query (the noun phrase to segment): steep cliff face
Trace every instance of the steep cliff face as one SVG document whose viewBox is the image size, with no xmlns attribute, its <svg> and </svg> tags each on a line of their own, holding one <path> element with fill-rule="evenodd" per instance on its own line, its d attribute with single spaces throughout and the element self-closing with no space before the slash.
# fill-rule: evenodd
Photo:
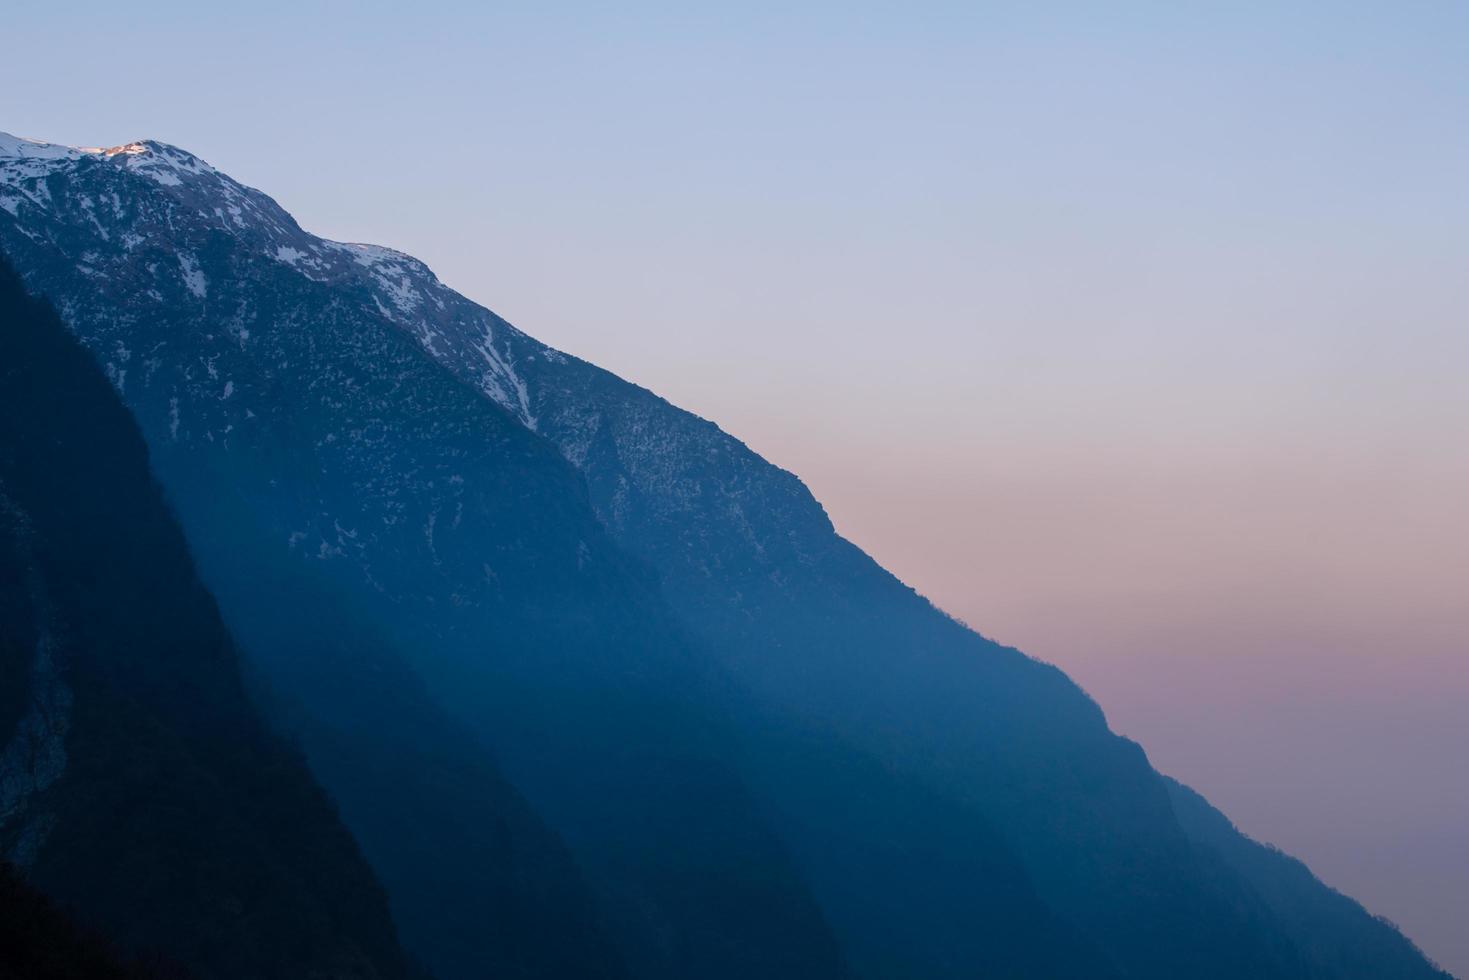
<svg viewBox="0 0 1469 980">
<path fill-rule="evenodd" d="M 498 959 L 486 937 L 507 934 L 498 909 L 545 906 L 547 916 L 511 937 L 557 936 L 562 944 L 596 951 L 601 933 L 614 937 L 617 958 L 641 976 L 842 976 L 845 968 L 819 909 L 730 762 L 725 729 L 706 695 L 708 666 L 690 650 L 647 569 L 621 552 L 595 517 L 579 474 L 502 402 L 462 383 L 433 360 L 394 316 L 417 301 L 397 293 L 388 271 L 413 264 L 384 250 L 315 243 L 270 201 L 169 148 L 140 146 L 99 153 L 55 152 L 38 175 L 34 157 L 18 157 L 8 174 L 21 200 L 0 216 L 31 284 L 53 298 L 98 357 L 140 421 L 206 578 L 265 679 L 298 709 L 304 745 L 390 886 L 409 947 L 444 977 L 483 975 Z M 332 678 L 301 639 L 326 614 L 373 638 L 367 652 L 327 651 L 348 673 Z M 453 774 L 395 786 L 384 767 L 350 760 L 392 744 Z M 433 883 L 457 878 L 457 942 L 446 941 Z M 518 879 L 505 870 L 560 868 L 553 840 L 563 840 L 580 874 Z M 375 662 L 387 649 L 421 686 L 422 698 Z M 469 799 L 504 819 L 479 827 L 461 805 Z M 588 975 L 617 975 L 606 956 L 583 960 Z M 502 769 L 518 792 L 504 794 L 486 782 Z M 287 584 L 271 594 L 256 582 L 261 570 Z M 392 798 L 398 822 L 384 825 L 380 799 Z M 565 893 L 567 902 L 540 902 L 542 889 Z M 99 293 L 92 298 L 76 291 L 78 273 Z M 423 839 L 465 846 L 422 848 Z M 582 880 L 590 902 L 574 899 Z"/>
<path fill-rule="evenodd" d="M 569 848 L 628 969 L 635 975 L 873 976 L 1301 977 L 1440 976 L 1409 947 L 1375 946 L 1360 959 L 1318 956 L 1319 936 L 1272 903 L 1235 849 L 1205 845 L 1139 747 L 1109 733 L 1101 710 L 1060 672 L 988 641 L 945 616 L 840 536 L 803 484 L 716 428 L 638 387 L 538 342 L 439 283 L 422 263 L 384 248 L 328 242 L 307 234 L 270 200 L 178 149 L 151 142 L 86 152 L 13 141 L 0 147 L 0 244 L 13 251 L 29 285 L 52 297 L 139 417 L 210 582 L 235 622 L 284 617 L 249 587 L 250 567 L 280 567 L 311 578 L 347 620 L 384 639 L 452 729 L 493 748 L 504 773 Z M 253 660 L 312 716 L 331 711 L 331 682 L 309 680 L 288 622 L 247 641 Z M 375 745 L 350 712 L 337 713 L 339 745 Z M 394 732 L 422 729 L 396 712 L 386 723 Z M 338 660 L 348 677 L 363 664 L 348 648 Z M 1300 900 L 1319 902 L 1327 892 L 1311 878 Z"/>
<path fill-rule="evenodd" d="M 0 723 L 0 850 L 36 884 L 131 952 L 163 951 L 201 977 L 400 977 L 406 972 L 383 895 L 331 805 L 294 752 L 265 732 L 245 694 L 233 645 L 194 570 L 184 540 L 152 478 L 142 436 L 100 370 L 49 309 L 27 297 L 8 265 L 0 265 L 0 594 L 0 630 L 7 701 Z"/>
</svg>

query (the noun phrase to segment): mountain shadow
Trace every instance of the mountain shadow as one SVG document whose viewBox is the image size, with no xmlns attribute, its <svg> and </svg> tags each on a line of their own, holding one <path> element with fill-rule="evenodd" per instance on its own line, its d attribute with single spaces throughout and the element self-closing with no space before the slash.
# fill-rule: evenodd
<svg viewBox="0 0 1469 980">
<path fill-rule="evenodd" d="M 28 883 L 14 866 L 0 861 L 0 980 L 189 980 L 184 968 L 154 955 L 149 962 L 125 958 L 100 934 L 83 926 Z"/>
</svg>

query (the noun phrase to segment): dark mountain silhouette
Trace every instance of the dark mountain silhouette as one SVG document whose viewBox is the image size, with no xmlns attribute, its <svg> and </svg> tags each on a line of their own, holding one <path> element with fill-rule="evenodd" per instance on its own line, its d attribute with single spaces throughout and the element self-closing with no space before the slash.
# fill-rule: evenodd
<svg viewBox="0 0 1469 980">
<path fill-rule="evenodd" d="M 387 249 L 315 239 L 270 200 L 177 148 L 149 142 L 88 153 L 12 140 L 0 157 L 0 235 L 30 287 L 53 299 L 138 417 L 202 570 L 247 653 L 389 889 L 408 947 L 451 980 L 501 956 L 543 965 L 505 935 L 548 936 L 567 921 L 580 951 L 611 944 L 631 977 L 1443 977 L 1406 942 L 1361 941 L 1362 911 L 1310 877 L 1261 872 L 1253 844 L 1199 815 L 1062 672 L 993 643 L 951 620 L 838 535 L 805 486 L 711 424 L 591 365 L 544 346 L 440 284 L 420 262 Z M 517 909 L 517 925 L 475 936 L 473 914 L 448 922 L 433 899 L 463 860 L 486 870 L 455 885 L 454 908 Z M 543 881 L 549 891 L 538 904 L 513 900 Z M 467 799 L 501 822 L 463 819 Z"/>
<path fill-rule="evenodd" d="M 43 894 L 30 886 L 12 865 L 0 861 L 0 980 L 187 980 L 188 974 L 177 964 L 162 962 L 158 956 L 151 962 L 127 958 L 97 932 L 85 928 Z"/>
</svg>

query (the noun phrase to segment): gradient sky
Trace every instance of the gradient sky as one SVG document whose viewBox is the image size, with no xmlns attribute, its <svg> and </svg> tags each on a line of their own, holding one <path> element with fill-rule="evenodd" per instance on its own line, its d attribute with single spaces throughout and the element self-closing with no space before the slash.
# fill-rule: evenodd
<svg viewBox="0 0 1469 980">
<path fill-rule="evenodd" d="M 847 536 L 980 631 L 1066 667 L 1163 770 L 1198 786 L 1248 831 L 1305 858 L 1324 878 L 1396 921 L 1448 968 L 1469 975 L 1469 341 L 1469 3 L 1001 3 L 621 4 L 244 4 L 8 2 L 0 70 L 0 130 L 79 145 L 155 138 L 179 144 L 276 197 L 312 232 L 390 245 L 423 257 L 443 279 L 546 341 L 605 365 L 710 418 L 807 480 Z"/>
</svg>

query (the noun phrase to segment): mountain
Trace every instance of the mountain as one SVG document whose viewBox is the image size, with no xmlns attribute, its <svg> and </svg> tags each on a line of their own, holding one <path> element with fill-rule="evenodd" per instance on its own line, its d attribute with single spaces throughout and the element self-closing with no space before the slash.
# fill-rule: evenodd
<svg viewBox="0 0 1469 980">
<path fill-rule="evenodd" d="M 30 299 L 9 267 L 0 262 L 0 677 L 0 856 L 20 866 L 31 884 L 72 908 L 85 925 L 114 940 L 129 955 L 165 954 L 200 978 L 398 978 L 407 973 L 381 889 L 299 755 L 266 730 L 249 699 L 232 641 L 193 569 L 187 546 L 150 472 L 143 437 L 102 372 L 46 305 Z M 43 975 L 45 968 L 103 968 L 80 940 L 37 955 L 23 975 Z M 71 928 L 54 915 L 32 909 L 28 931 L 64 944 Z M 5 872 L 5 901 L 20 907 L 24 887 Z"/>
<path fill-rule="evenodd" d="M 590 950 L 605 933 L 631 976 L 1443 977 L 1407 941 L 1355 943 L 1367 915 L 1308 875 L 1293 878 L 1288 901 L 1234 829 L 1203 819 L 1063 674 L 958 625 L 840 536 L 805 486 L 714 426 L 603 370 L 543 345 L 441 284 L 421 262 L 381 247 L 329 242 L 307 234 L 270 199 L 177 148 L 150 142 L 83 151 L 0 137 L 0 240 L 32 289 L 51 298 L 138 418 L 201 567 L 254 667 L 291 708 L 282 711 L 388 888 L 407 945 L 447 979 L 471 975 L 472 955 L 433 962 L 444 935 L 421 925 L 432 891 L 411 881 L 447 872 L 477 834 L 459 827 L 459 847 L 410 854 L 373 823 L 387 776 L 365 763 L 392 741 L 417 745 L 405 758 L 471 758 L 489 810 L 519 814 L 482 882 L 553 867 L 563 908 L 582 909 L 575 932 Z M 434 837 L 456 811 L 432 790 L 397 800 L 404 820 Z M 304 637 L 319 608 L 350 637 L 325 660 Z"/>
<path fill-rule="evenodd" d="M 617 976 L 622 962 L 641 976 L 843 976 L 844 966 L 818 907 L 729 761 L 716 715 L 701 711 L 704 671 L 659 598 L 651 575 L 611 543 L 588 503 L 584 482 L 553 446 L 435 363 L 372 300 L 297 272 L 313 265 L 273 239 L 241 251 L 233 234 L 202 225 L 181 259 L 170 243 L 204 213 L 242 234 L 272 236 L 294 224 L 270 202 L 171 149 L 132 146 L 112 154 L 62 155 L 95 185 L 75 199 L 81 216 L 102 207 L 126 219 L 98 242 L 150 284 L 136 296 L 119 275 L 98 299 L 109 317 L 107 370 L 139 420 L 203 573 L 254 666 L 296 719 L 305 752 L 388 889 L 406 945 L 440 977 L 472 977 L 503 968 L 507 954 L 488 939 L 501 935 L 528 974 Z M 375 249 L 334 249 L 341 275 L 375 269 Z M 319 660 L 308 633 L 362 637 L 330 652 L 341 674 Z M 3 246 L 24 265 L 44 247 L 23 231 Z M 50 177 L 18 184 L 58 203 L 72 196 Z M 499 918 L 505 908 L 543 914 L 513 929 Z M 392 663 L 407 663 L 428 694 L 419 699 Z M 63 291 L 29 280 L 80 322 Z M 550 954 L 585 949 L 574 971 Z M 616 956 L 598 952 L 602 934 L 614 937 Z M 38 158 L 22 156 L 11 171 L 28 172 Z M 445 918 L 462 920 L 446 939 Z"/>
</svg>

